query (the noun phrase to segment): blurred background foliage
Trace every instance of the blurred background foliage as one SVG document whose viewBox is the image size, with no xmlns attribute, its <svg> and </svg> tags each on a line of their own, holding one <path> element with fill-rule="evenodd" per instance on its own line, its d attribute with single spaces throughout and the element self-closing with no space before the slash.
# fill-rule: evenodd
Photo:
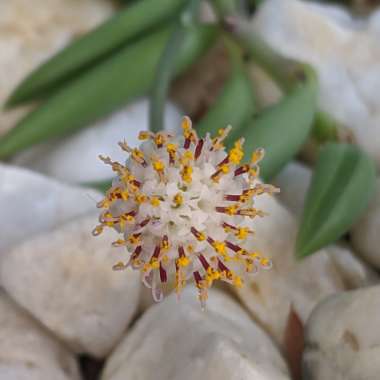
<svg viewBox="0 0 380 380">
<path fill-rule="evenodd" d="M 200 0 L 120 0 L 120 9 L 114 16 L 91 32 L 76 40 L 39 67 L 20 83 L 8 99 L 5 107 L 12 108 L 32 102 L 39 104 L 12 129 L 0 137 L 0 159 L 5 160 L 35 144 L 72 134 L 100 118 L 144 95 L 150 97 L 150 130 L 157 131 L 164 128 L 164 108 L 174 80 L 195 64 L 216 45 L 222 43 L 227 53 L 228 72 L 209 107 L 199 114 L 192 115 L 199 134 L 214 133 L 229 124 L 233 127 L 227 146 L 242 135 L 245 139 L 246 159 L 256 147 L 264 147 L 267 153 L 262 165 L 261 177 L 267 181 L 273 179 L 291 159 L 297 156 L 306 142 L 312 140 L 317 152 L 313 178 L 306 201 L 297 244 L 297 257 L 303 257 L 342 237 L 365 209 L 372 195 L 375 184 L 376 174 L 373 162 L 360 148 L 337 142 L 338 127 L 333 117 L 317 109 L 318 79 L 313 68 L 307 64 L 286 58 L 270 48 L 250 26 L 248 20 L 265 0 L 211 0 L 207 3 L 216 14 L 216 20 L 205 22 L 199 19 Z M 255 89 L 248 75 L 247 66 L 253 62 L 271 77 L 283 94 L 277 103 L 263 109 L 258 106 L 255 97 Z M 339 0 L 350 5 L 361 14 L 376 5 L 377 1 Z M 108 182 L 91 184 L 104 191 Z"/>
</svg>

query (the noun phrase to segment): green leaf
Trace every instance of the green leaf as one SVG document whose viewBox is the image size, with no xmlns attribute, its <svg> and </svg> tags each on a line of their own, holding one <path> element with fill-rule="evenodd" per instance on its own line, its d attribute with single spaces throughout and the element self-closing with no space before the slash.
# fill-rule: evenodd
<svg viewBox="0 0 380 380">
<path fill-rule="evenodd" d="M 339 239 L 358 218 L 367 206 L 375 188 L 376 172 L 374 163 L 367 155 L 354 145 L 330 143 L 320 150 L 319 157 L 305 202 L 305 206 L 296 245 L 296 256 L 302 258 Z"/>
<path fill-rule="evenodd" d="M 170 29 L 165 29 L 138 41 L 134 44 L 123 49 L 116 54 L 73 81 L 49 98 L 46 102 L 26 116 L 18 125 L 0 139 L 0 158 L 6 158 L 37 143 L 73 132 L 95 120 L 108 114 L 125 104 L 148 92 L 153 82 L 154 72 L 170 33 Z M 182 72 L 204 53 L 215 40 L 218 32 L 214 26 L 199 26 L 194 28 L 190 28 L 176 58 L 176 74 Z"/>
<path fill-rule="evenodd" d="M 251 153 L 258 148 L 264 148 L 266 152 L 265 157 L 261 163 L 261 177 L 267 181 L 274 177 L 298 152 L 307 138 L 311 128 L 316 107 L 318 86 L 314 71 L 308 66 L 303 66 L 303 75 L 298 76 L 301 78 L 298 84 L 277 104 L 264 110 L 255 118 L 244 125 L 232 134 L 231 139 L 237 140 L 240 136 L 245 138 L 244 150 L 249 156 L 244 158 L 249 159 Z"/>
<path fill-rule="evenodd" d="M 311 134 L 314 139 L 319 143 L 324 143 L 329 141 L 334 142 L 338 141 L 338 124 L 336 120 L 330 115 L 324 112 L 320 111 L 316 113 L 313 125 L 312 133 Z"/>
<path fill-rule="evenodd" d="M 54 87 L 61 84 L 84 68 L 123 47 L 137 37 L 168 19 L 178 12 L 185 3 L 185 0 L 143 0 L 125 8 L 93 31 L 78 39 L 31 73 L 15 90 L 7 102 L 7 106 L 13 106 L 34 99 Z"/>
<path fill-rule="evenodd" d="M 188 4 L 178 17 L 178 21 L 175 26 L 168 40 L 156 69 L 150 101 L 149 119 L 150 131 L 157 132 L 164 129 L 164 111 L 171 80 L 175 73 L 175 67 L 176 57 L 181 46 L 186 36 L 189 24 L 193 22 L 194 14 L 199 10 L 200 0 L 189 0 Z"/>
<path fill-rule="evenodd" d="M 224 85 L 219 95 L 207 113 L 197 125 L 197 132 L 200 136 L 204 136 L 208 132 L 212 135 L 216 135 L 219 129 L 231 125 L 233 131 L 237 129 L 253 115 L 255 107 L 254 100 L 254 95 L 252 90 L 251 83 L 243 67 L 239 66 L 232 69 L 230 76 Z"/>
</svg>

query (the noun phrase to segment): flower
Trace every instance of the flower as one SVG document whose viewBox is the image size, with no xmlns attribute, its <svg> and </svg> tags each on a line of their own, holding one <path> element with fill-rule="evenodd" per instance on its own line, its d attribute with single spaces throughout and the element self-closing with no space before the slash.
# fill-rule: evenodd
<svg viewBox="0 0 380 380">
<path fill-rule="evenodd" d="M 231 128 L 221 129 L 216 137 L 199 138 L 188 117 L 184 117 L 182 122 L 183 136 L 177 138 L 164 132 L 155 133 L 141 131 L 139 138 L 144 141 L 139 148 L 131 148 L 125 141 L 118 144 L 129 156 L 125 165 L 113 161 L 108 157 L 100 156 L 101 160 L 110 165 L 117 176 L 105 197 L 97 206 L 103 210 L 99 218 L 100 223 L 93 231 L 94 236 L 100 234 L 105 227 L 110 227 L 122 234 L 122 238 L 114 242 L 113 246 L 126 246 L 130 256 L 127 262 L 119 262 L 113 268 L 118 271 L 130 267 L 140 271 L 143 283 L 151 289 L 154 300 L 159 301 L 163 298 L 162 285 L 172 278 L 176 292 L 180 294 L 188 279 L 193 278 L 199 291 L 199 298 L 203 306 L 207 298 L 208 290 L 216 280 L 225 281 L 237 287 L 243 286 L 242 272 L 256 272 L 258 267 L 271 268 L 271 261 L 246 247 L 246 238 L 253 233 L 246 220 L 250 218 L 263 217 L 264 212 L 253 207 L 253 198 L 265 193 L 272 194 L 279 189 L 262 183 L 258 179 L 259 169 L 258 164 L 264 154 L 263 149 L 258 149 L 253 153 L 249 164 L 242 164 L 244 139 L 237 140 L 232 149 L 226 153 L 223 143 Z"/>
</svg>

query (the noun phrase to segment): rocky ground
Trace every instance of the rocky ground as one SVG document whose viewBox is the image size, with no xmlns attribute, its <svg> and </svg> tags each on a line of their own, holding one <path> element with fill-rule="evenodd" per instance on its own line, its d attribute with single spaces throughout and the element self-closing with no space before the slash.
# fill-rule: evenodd
<svg viewBox="0 0 380 380">
<path fill-rule="evenodd" d="M 210 380 L 378 380 L 380 368 L 380 302 L 380 233 L 380 179 L 372 203 L 361 220 L 355 224 L 346 238 L 298 262 L 294 255 L 295 240 L 304 199 L 311 177 L 311 168 L 298 161 L 291 162 L 274 181 L 282 190 L 277 197 L 262 196 L 257 205 L 270 215 L 252 224 L 256 233 L 251 243 L 273 260 L 273 269 L 247 279 L 244 287 L 236 291 L 223 287 L 211 291 L 205 312 L 201 310 L 191 283 L 178 301 L 172 294 L 159 304 L 153 304 L 140 282 L 139 275 L 131 271 L 113 272 L 112 265 L 126 252 L 109 244 L 115 239 L 110 232 L 94 239 L 90 232 L 97 222 L 96 204 L 103 196 L 98 191 L 72 184 L 107 179 L 110 172 L 95 160 L 99 152 L 119 158 L 113 149 L 124 136 L 131 144 L 136 142 L 136 127 L 147 128 L 147 100 L 143 99 L 76 135 L 52 144 L 39 146 L 20 155 L 11 162 L 0 164 L 0 365 L 0 380 L 169 380 L 202 378 Z M 380 75 L 379 64 L 380 12 L 359 21 L 340 9 L 292 0 L 268 0 L 251 24 L 275 47 L 290 56 L 308 61 L 317 67 L 321 82 L 320 106 L 339 120 L 342 125 L 342 140 L 349 130 L 361 147 L 371 154 L 380 167 L 379 99 L 377 94 Z M 0 101 L 4 100 L 19 79 L 78 33 L 82 33 L 114 11 L 108 1 L 87 2 L 57 1 L 50 3 L 53 9 L 25 23 L 20 9 L 26 12 L 28 2 L 12 0 L 12 6 L 0 3 L 0 46 L 7 46 L 8 55 L 0 54 Z M 44 25 L 38 17 L 49 23 L 57 18 L 56 29 L 46 36 L 46 49 L 36 49 L 42 37 L 35 36 L 37 25 Z M 79 23 L 65 21 L 65 14 L 58 11 L 58 5 L 66 3 L 87 15 Z M 167 129 L 176 129 L 183 111 L 170 102 L 166 111 Z M 263 105 L 279 96 L 261 76 L 257 87 Z M 0 113 L 0 132 L 10 128 L 13 122 L 9 115 Z M 10 60 L 23 64 L 10 71 Z"/>
</svg>

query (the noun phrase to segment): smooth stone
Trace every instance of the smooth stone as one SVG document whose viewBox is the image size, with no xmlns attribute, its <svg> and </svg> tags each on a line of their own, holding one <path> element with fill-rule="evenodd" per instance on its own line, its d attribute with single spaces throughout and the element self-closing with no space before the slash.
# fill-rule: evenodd
<svg viewBox="0 0 380 380">
<path fill-rule="evenodd" d="M 309 167 L 308 167 L 303 164 L 296 161 L 292 161 L 284 167 L 284 168 L 273 180 L 274 184 L 280 188 L 280 192 L 277 197 L 297 218 L 301 217 L 303 211 L 305 198 L 311 181 L 312 173 Z"/>
<path fill-rule="evenodd" d="M 138 139 L 139 131 L 149 130 L 149 99 L 142 99 L 80 131 L 73 135 L 64 139 L 43 144 L 30 149 L 18 155 L 13 162 L 18 165 L 24 166 L 37 171 L 64 181 L 75 183 L 95 182 L 112 178 L 114 174 L 109 166 L 104 164 L 98 157 L 100 154 L 111 157 L 114 161 L 125 162 L 128 156 L 120 147 L 118 143 L 125 140 L 132 148 L 137 146 L 142 142 Z M 182 114 L 172 103 L 167 103 L 164 122 L 167 130 L 172 132 L 180 129 Z"/>
<path fill-rule="evenodd" d="M 376 284 L 380 283 L 380 278 L 377 272 L 357 255 L 348 244 L 341 243 L 330 245 L 325 248 L 330 256 L 336 268 L 339 273 L 346 290 L 349 290 Z"/>
<path fill-rule="evenodd" d="M 367 210 L 362 217 L 351 230 L 352 244 L 361 257 L 377 269 L 380 269 L 380 178 L 377 178 L 376 191 Z"/>
<path fill-rule="evenodd" d="M 320 86 L 319 104 L 321 109 L 331 115 L 342 126 L 339 130 L 340 139 L 346 141 L 353 141 L 370 154 L 380 167 L 380 103 L 378 95 L 378 90 L 380 86 L 380 69 L 378 63 L 380 59 L 380 23 L 379 10 L 368 19 L 354 18 L 343 8 L 309 1 L 289 0 L 266 0 L 253 18 L 252 26 L 264 39 L 276 51 L 288 57 L 312 64 L 318 74 Z"/>
<path fill-rule="evenodd" d="M 23 310 L 19 307 L 6 296 L 4 292 L 0 288 L 0 378 L 4 380 L 80 380 L 80 378 L 77 364 L 73 355 L 64 346 L 64 345 L 54 338 L 47 332 Z"/>
<path fill-rule="evenodd" d="M 86 353 L 100 358 L 106 356 L 118 342 L 134 316 L 137 309 L 140 292 L 140 283 L 139 274 L 131 270 L 116 272 L 112 270 L 113 264 L 125 258 L 126 253 L 123 248 L 115 248 L 111 246 L 112 237 L 106 233 L 97 237 L 91 236 L 91 231 L 97 223 L 97 215 L 94 214 L 71 221 L 51 232 L 42 234 L 15 247 L 0 256 L 0 283 L 14 300 L 28 311 L 55 335 L 68 345 L 75 353 Z"/>
<path fill-rule="evenodd" d="M 42 63 L 77 37 L 87 32 L 112 15 L 115 8 L 111 1 L 103 0 L 46 0 L 10 0 L 12 1 L 0 1 L 0 105 L 2 105 L 21 80 Z M 12 128 L 30 107 L 23 107 L 10 111 L 0 110 L 0 134 Z"/>
<path fill-rule="evenodd" d="M 95 209 L 96 202 L 102 198 L 101 194 L 91 189 L 69 186 L 28 170 L 0 163 L 0 207 L 2 214 L 2 218 L 0 222 L 0 254 L 13 245 L 17 244 L 28 238 L 44 231 L 51 230 L 62 223 L 78 216 L 83 215 Z"/>
<path fill-rule="evenodd" d="M 149 308 L 108 359 L 101 380 L 126 380 L 130 379 L 149 380 L 188 380 L 192 379 L 227 380 L 253 379 L 258 380 L 283 380 L 290 379 L 286 364 L 275 346 L 268 337 L 249 317 L 241 307 L 228 296 L 215 290 L 211 290 L 204 312 L 200 306 L 196 292 L 188 287 L 178 301 L 175 294 L 165 298 L 162 303 Z"/>
<path fill-rule="evenodd" d="M 305 379 L 316 380 L 375 380 L 379 379 L 380 365 L 379 357 L 380 353 L 380 329 L 379 325 L 380 305 L 380 285 L 372 287 L 343 293 L 330 297 L 316 307 L 307 323 L 305 333 L 305 349 L 303 357 L 303 370 Z"/>
<path fill-rule="evenodd" d="M 245 279 L 245 285 L 241 288 L 236 290 L 237 294 L 256 320 L 264 327 L 281 347 L 284 343 L 287 320 L 292 309 L 303 324 L 306 321 L 314 307 L 327 296 L 343 290 L 351 283 L 359 283 L 361 287 L 374 283 L 373 272 L 362 266 L 359 271 L 355 269 L 348 259 L 340 261 L 326 249 L 317 252 L 301 260 L 297 260 L 294 252 L 296 236 L 298 227 L 295 219 L 292 214 L 275 199 L 267 195 L 262 195 L 255 200 L 256 207 L 269 214 L 263 218 L 254 219 L 251 226 L 256 233 L 249 241 L 253 249 L 272 259 L 273 265 L 272 269 L 268 271 L 261 271 L 256 275 L 248 275 Z M 356 262 L 355 258 L 351 255 L 350 260 Z"/>
</svg>

